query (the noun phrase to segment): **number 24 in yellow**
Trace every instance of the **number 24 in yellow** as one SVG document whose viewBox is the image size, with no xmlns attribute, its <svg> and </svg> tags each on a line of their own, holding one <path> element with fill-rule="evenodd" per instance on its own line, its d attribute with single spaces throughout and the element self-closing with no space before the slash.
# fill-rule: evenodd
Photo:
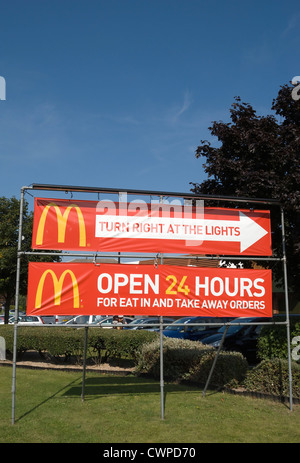
<svg viewBox="0 0 300 463">
<path fill-rule="evenodd" d="M 166 294 L 172 295 L 176 295 L 179 292 L 183 293 L 187 296 L 190 291 L 189 287 L 185 283 L 187 276 L 183 276 L 178 285 L 176 290 L 176 286 L 178 282 L 177 277 L 173 275 L 169 275 L 166 277 L 166 281 L 171 281 L 170 285 L 169 286 L 166 290 Z"/>
</svg>

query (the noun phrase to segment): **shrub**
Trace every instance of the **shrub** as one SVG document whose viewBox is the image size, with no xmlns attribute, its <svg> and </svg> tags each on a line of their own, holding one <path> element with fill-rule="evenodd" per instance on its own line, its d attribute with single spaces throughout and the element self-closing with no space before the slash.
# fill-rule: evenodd
<svg viewBox="0 0 300 463">
<path fill-rule="evenodd" d="M 163 343 L 164 377 L 169 380 L 175 380 L 180 378 L 183 374 L 187 372 L 193 363 L 196 362 L 201 352 L 210 348 L 202 345 L 202 344 L 191 341 L 173 338 L 164 338 Z M 136 372 L 139 373 L 148 374 L 158 379 L 160 375 L 160 340 L 158 339 L 141 347 L 137 360 Z"/>
<path fill-rule="evenodd" d="M 259 364 L 248 372 L 243 384 L 247 391 L 252 392 L 256 392 L 281 397 L 289 397 L 289 384 L 288 361 L 284 359 L 273 359 L 271 360 L 264 360 Z M 292 389 L 293 397 L 300 398 L 300 365 L 295 362 L 292 362 Z"/>
<path fill-rule="evenodd" d="M 275 358 L 287 359 L 287 329 L 285 325 L 272 325 L 268 326 L 263 326 L 259 337 L 257 345 L 258 349 L 258 358 L 261 360 L 265 360 Z M 300 336 L 300 323 L 296 322 L 291 319 L 290 330 L 290 336 L 291 340 L 296 336 Z M 293 349 L 293 346 L 290 347 Z"/>
<path fill-rule="evenodd" d="M 27 351 L 32 350 L 38 351 L 42 355 L 48 356 L 57 360 L 63 358 L 65 360 L 76 357 L 77 361 L 82 361 L 84 353 L 84 348 L 85 330 L 78 328 L 70 328 L 61 326 L 49 327 L 30 327 L 18 326 L 17 347 L 18 359 Z M 147 331 L 137 331 L 105 329 L 98 327 L 88 329 L 88 341 L 87 348 L 94 361 L 99 362 L 103 359 L 106 361 L 112 358 L 128 357 L 134 359 L 139 348 L 145 343 L 147 343 L 158 337 L 158 333 Z M 0 325 L 0 335 L 5 338 L 7 350 L 11 353 L 13 352 L 14 330 L 12 325 Z"/>
<path fill-rule="evenodd" d="M 247 360 L 243 357 L 241 353 L 233 352 L 221 351 L 218 358 L 210 381 L 210 385 L 216 387 L 222 387 L 230 383 L 241 383 L 245 378 L 248 368 Z M 186 377 L 190 382 L 201 384 L 206 384 L 207 379 L 216 355 L 216 351 L 204 352 L 199 361 L 188 373 Z"/>
<path fill-rule="evenodd" d="M 214 359 L 216 354 L 215 349 L 197 342 L 173 338 L 164 338 L 163 345 L 163 374 L 165 379 L 172 381 L 186 381 L 201 384 L 205 384 Z M 244 379 L 248 366 L 247 362 L 241 354 L 237 353 L 222 352 L 219 357 L 214 370 L 211 380 L 211 385 L 216 386 L 223 386 L 233 380 L 240 381 Z M 138 362 L 136 369 L 136 373 L 141 374 L 147 374 L 158 380 L 160 373 L 160 344 L 158 339 L 152 343 L 143 346 L 140 352 Z"/>
<path fill-rule="evenodd" d="M 97 357 L 101 362 L 101 358 L 105 361 L 111 358 L 132 358 L 135 362 L 137 353 L 141 346 L 152 341 L 159 337 L 158 333 L 144 330 L 120 330 L 97 328 L 96 327 L 89 329 L 89 346 L 97 353 Z"/>
</svg>

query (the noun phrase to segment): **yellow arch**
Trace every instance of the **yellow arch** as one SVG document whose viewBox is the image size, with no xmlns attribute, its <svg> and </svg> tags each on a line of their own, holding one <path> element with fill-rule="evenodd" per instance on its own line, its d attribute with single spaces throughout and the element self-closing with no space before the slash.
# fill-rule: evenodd
<svg viewBox="0 0 300 463">
<path fill-rule="evenodd" d="M 56 214 L 57 218 L 58 230 L 58 243 L 64 243 L 65 239 L 66 226 L 69 215 L 72 208 L 75 208 L 77 214 L 79 226 L 79 247 L 86 247 L 86 230 L 83 215 L 80 209 L 76 204 L 72 204 L 66 208 L 63 214 L 62 214 L 60 209 L 56 203 L 52 202 L 45 206 L 41 215 L 37 231 L 36 240 L 36 245 L 42 245 L 45 225 L 47 215 L 50 207 L 54 207 Z"/>
<path fill-rule="evenodd" d="M 35 307 L 37 309 L 41 308 L 42 300 L 42 293 L 44 285 L 45 280 L 48 274 L 51 275 L 54 287 L 54 305 L 60 305 L 61 301 L 61 296 L 63 283 L 66 275 L 69 274 L 72 280 L 73 292 L 74 308 L 79 308 L 79 292 L 77 279 L 72 271 L 68 269 L 63 272 L 59 279 L 57 277 L 53 270 L 49 269 L 43 273 L 40 279 L 37 290 L 36 294 Z"/>
</svg>

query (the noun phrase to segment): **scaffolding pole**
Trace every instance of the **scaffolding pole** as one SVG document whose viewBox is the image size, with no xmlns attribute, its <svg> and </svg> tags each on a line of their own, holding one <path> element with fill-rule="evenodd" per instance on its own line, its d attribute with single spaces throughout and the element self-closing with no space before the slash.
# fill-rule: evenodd
<svg viewBox="0 0 300 463">
<path fill-rule="evenodd" d="M 87 350 L 88 332 L 88 327 L 85 327 L 84 345 L 84 349 L 83 368 L 83 372 L 82 387 L 81 400 L 84 401 L 85 397 L 85 386 L 86 368 L 86 364 Z"/>
<path fill-rule="evenodd" d="M 164 409 L 164 380 L 163 361 L 163 317 L 160 317 L 160 385 L 161 405 L 161 418 L 163 421 L 165 416 Z"/>
<path fill-rule="evenodd" d="M 229 326 L 228 324 L 225 328 L 222 338 L 214 359 L 208 378 L 203 391 L 202 394 L 203 398 L 206 394 L 206 391 L 209 385 L 214 369 L 218 358 L 223 345 L 224 340 L 226 336 Z"/>
<path fill-rule="evenodd" d="M 15 407 L 16 385 L 16 369 L 17 347 L 17 326 L 19 314 L 19 296 L 20 278 L 21 256 L 22 236 L 23 220 L 24 198 L 24 192 L 26 187 L 21 188 L 20 206 L 19 227 L 18 240 L 17 257 L 16 280 L 15 305 L 14 335 L 13 350 L 13 363 L 12 386 L 12 416 L 11 420 L 13 425 L 15 422 Z"/>
<path fill-rule="evenodd" d="M 281 217 L 282 239 L 283 262 L 284 278 L 285 299 L 286 317 L 287 341 L 288 368 L 289 374 L 289 402 L 290 410 L 293 411 L 293 401 L 292 380 L 292 372 L 291 359 L 290 336 L 290 330 L 289 309 L 288 286 L 287 270 L 286 247 L 285 228 L 284 211 L 281 205 Z"/>
</svg>

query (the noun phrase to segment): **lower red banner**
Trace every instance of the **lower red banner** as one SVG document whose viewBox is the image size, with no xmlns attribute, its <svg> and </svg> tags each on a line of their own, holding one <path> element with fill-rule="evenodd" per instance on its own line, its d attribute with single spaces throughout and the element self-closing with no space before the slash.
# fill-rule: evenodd
<svg viewBox="0 0 300 463">
<path fill-rule="evenodd" d="M 227 317 L 272 317 L 272 275 L 270 270 L 261 270 L 213 268 L 202 268 L 160 265 L 112 264 L 72 263 L 33 263 L 29 263 L 27 315 L 122 315 L 194 316 Z"/>
</svg>

